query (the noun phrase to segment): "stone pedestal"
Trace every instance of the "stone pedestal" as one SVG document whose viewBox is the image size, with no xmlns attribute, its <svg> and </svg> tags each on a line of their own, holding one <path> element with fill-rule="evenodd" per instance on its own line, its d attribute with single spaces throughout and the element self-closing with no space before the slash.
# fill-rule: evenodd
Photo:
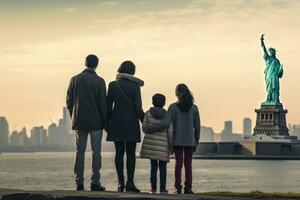
<svg viewBox="0 0 300 200">
<path fill-rule="evenodd" d="M 256 114 L 257 112 L 256 125 L 254 129 L 254 135 L 260 134 L 264 134 L 275 138 L 279 136 L 289 136 L 289 129 L 287 128 L 286 121 L 286 115 L 288 111 L 284 109 L 282 105 L 262 105 L 260 109 L 255 109 Z"/>
</svg>

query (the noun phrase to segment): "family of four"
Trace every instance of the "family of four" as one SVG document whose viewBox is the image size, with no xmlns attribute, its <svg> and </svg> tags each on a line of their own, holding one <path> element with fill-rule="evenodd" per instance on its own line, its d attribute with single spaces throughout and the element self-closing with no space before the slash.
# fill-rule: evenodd
<svg viewBox="0 0 300 200">
<path fill-rule="evenodd" d="M 69 112 L 72 119 L 72 128 L 76 134 L 76 156 L 74 168 L 76 186 L 76 190 L 80 191 L 84 190 L 84 167 L 85 153 L 88 135 L 90 135 L 92 155 L 91 191 L 106 191 L 100 182 L 101 156 L 101 143 L 104 129 L 107 133 L 107 141 L 114 142 L 115 150 L 115 164 L 118 180 L 118 192 L 140 192 L 134 182 L 134 176 L 136 161 L 136 144 L 141 142 L 141 138 L 140 121 L 142 124 L 142 128 L 145 135 L 142 146 L 140 157 L 150 159 L 151 168 L 150 177 L 151 186 L 150 193 L 157 193 L 157 174 L 158 168 L 160 173 L 160 193 L 168 193 L 166 188 L 167 168 L 167 163 L 171 154 L 175 154 L 175 191 L 178 195 L 182 193 L 181 175 L 183 164 L 185 168 L 185 181 L 184 193 L 192 194 L 192 157 L 198 144 L 200 133 L 200 121 L 199 112 L 189 88 L 184 84 L 177 85 L 175 92 L 178 100 L 169 106 L 168 110 L 164 109 L 166 99 L 164 95 L 160 94 L 153 95 L 152 100 L 153 106 L 145 114 L 142 107 L 141 88 L 145 83 L 134 76 L 135 72 L 135 66 L 133 62 L 129 61 L 123 62 L 120 66 L 115 80 L 109 83 L 108 92 L 106 92 L 106 85 L 104 79 L 97 75 L 95 71 L 99 61 L 96 55 L 88 55 L 85 62 L 86 68 L 83 72 L 71 78 L 67 93 L 67 97 L 66 101 Z M 125 183 L 124 170 L 124 156 L 126 152 L 127 181 Z"/>
</svg>

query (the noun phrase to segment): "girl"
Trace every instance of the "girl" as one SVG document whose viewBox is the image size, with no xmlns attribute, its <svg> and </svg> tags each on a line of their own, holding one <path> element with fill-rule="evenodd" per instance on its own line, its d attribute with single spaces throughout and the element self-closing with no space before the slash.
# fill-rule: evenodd
<svg viewBox="0 0 300 200">
<path fill-rule="evenodd" d="M 185 84 L 178 84 L 175 91 L 178 101 L 170 105 L 168 111 L 170 115 L 173 126 L 174 132 L 173 147 L 175 154 L 175 158 L 176 162 L 175 167 L 175 186 L 177 195 L 182 193 L 181 176 L 182 167 L 184 162 L 185 170 L 185 181 L 184 194 L 193 194 L 192 187 L 192 158 L 199 141 L 200 133 L 200 121 L 199 112 L 197 107 L 194 103 L 194 99 L 192 94 L 189 89 Z"/>
</svg>

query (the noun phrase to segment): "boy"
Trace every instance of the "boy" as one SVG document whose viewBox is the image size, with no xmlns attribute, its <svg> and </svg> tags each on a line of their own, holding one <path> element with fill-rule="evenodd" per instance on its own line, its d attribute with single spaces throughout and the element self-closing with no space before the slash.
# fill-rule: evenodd
<svg viewBox="0 0 300 200">
<path fill-rule="evenodd" d="M 151 107 L 145 114 L 142 128 L 145 134 L 144 140 L 142 145 L 141 154 L 141 158 L 147 158 L 151 160 L 151 171 L 150 176 L 151 188 L 149 193 L 156 193 L 157 189 L 157 172 L 159 167 L 160 175 L 160 193 L 169 193 L 166 189 L 167 163 L 169 161 L 170 151 L 171 153 L 173 139 L 172 128 L 167 121 L 168 115 L 167 111 L 164 108 L 166 99 L 164 95 L 160 94 L 155 94 L 152 98 L 152 103 L 154 107 Z"/>
</svg>

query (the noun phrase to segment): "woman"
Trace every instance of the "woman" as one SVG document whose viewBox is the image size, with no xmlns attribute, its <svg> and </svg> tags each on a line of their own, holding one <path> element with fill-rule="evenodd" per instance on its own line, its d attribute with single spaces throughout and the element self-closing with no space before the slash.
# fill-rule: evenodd
<svg viewBox="0 0 300 200">
<path fill-rule="evenodd" d="M 182 194 L 181 175 L 182 167 L 184 162 L 185 172 L 185 181 L 184 194 L 193 194 L 192 187 L 192 158 L 199 141 L 200 133 L 200 121 L 199 112 L 197 106 L 193 104 L 194 99 L 192 94 L 189 89 L 185 84 L 179 84 L 176 88 L 176 94 L 178 101 L 170 105 L 168 111 L 170 115 L 173 126 L 174 135 L 173 144 L 173 149 L 175 153 L 175 182 L 176 194 Z"/>
<path fill-rule="evenodd" d="M 135 66 L 133 62 L 129 61 L 125 61 L 120 66 L 115 81 L 110 82 L 108 89 L 108 98 L 107 96 L 109 128 L 108 129 L 107 141 L 113 141 L 115 146 L 116 153 L 115 158 L 115 164 L 118 177 L 118 192 L 124 192 L 124 190 L 132 192 L 141 192 L 134 184 L 134 176 L 136 157 L 135 158 L 136 148 L 136 143 L 141 141 L 140 134 L 140 127 L 139 120 L 143 122 L 144 113 L 142 107 L 141 92 L 141 88 L 144 84 L 144 82 L 134 76 L 135 72 Z M 127 180 L 126 187 L 123 171 L 124 165 L 123 161 L 125 150 L 127 157 Z"/>
</svg>

